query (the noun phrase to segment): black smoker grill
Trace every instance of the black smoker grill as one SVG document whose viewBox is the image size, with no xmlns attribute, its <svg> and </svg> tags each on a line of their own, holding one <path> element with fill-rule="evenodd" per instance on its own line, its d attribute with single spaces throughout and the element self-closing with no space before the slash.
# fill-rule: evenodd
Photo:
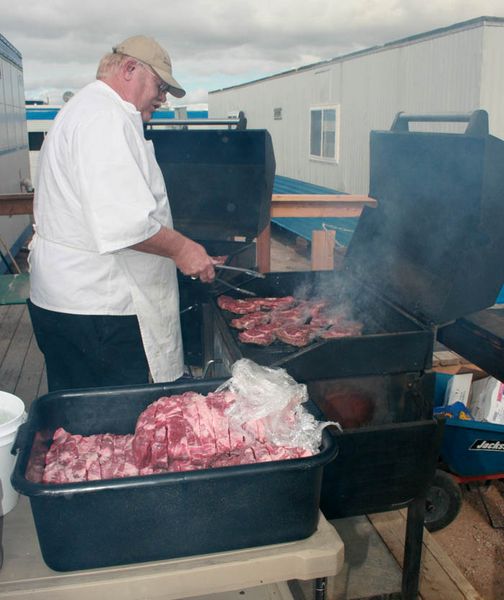
<svg viewBox="0 0 504 600">
<path fill-rule="evenodd" d="M 364 209 L 340 272 L 268 273 L 265 279 L 236 283 L 262 296 L 281 296 L 301 290 L 352 303 L 354 316 L 364 322 L 363 336 L 317 342 L 299 350 L 276 342 L 267 349 L 240 343 L 229 322 L 231 316 L 218 308 L 211 289 L 185 288 L 203 313 L 202 363 L 213 362 L 215 376 L 227 376 L 232 362 L 246 356 L 263 365 L 284 367 L 295 378 L 308 384 L 310 395 L 328 418 L 339 420 L 346 430 L 337 436 L 340 450 L 336 459 L 324 468 L 321 507 L 327 518 L 332 518 L 378 512 L 409 506 L 403 582 L 403 598 L 416 598 L 426 491 L 436 466 L 441 429 L 432 418 L 433 378 L 429 371 L 437 326 L 493 304 L 503 280 L 504 236 L 499 232 L 502 210 L 504 142 L 488 134 L 487 113 L 479 110 L 471 115 L 444 117 L 398 115 L 390 131 L 373 131 L 370 138 L 370 196 L 378 200 L 378 207 Z M 408 131 L 409 121 L 461 120 L 469 123 L 464 134 Z M 237 187 L 233 178 L 231 201 L 235 202 L 250 188 L 250 180 Z M 172 203 L 175 198 L 170 189 L 170 173 L 161 159 Z M 207 189 L 207 181 L 193 179 L 190 185 Z M 254 200 L 249 198 L 243 206 L 246 217 Z M 255 198 L 256 206 L 268 202 L 260 193 Z M 159 132 L 159 139 L 154 141 L 159 159 L 158 145 L 166 132 Z M 254 228 L 259 232 L 263 223 L 254 218 Z M 200 234 L 206 240 L 214 229 Z"/>
<path fill-rule="evenodd" d="M 299 382 L 357 375 L 377 375 L 425 370 L 431 366 L 432 350 L 437 326 L 492 305 L 504 279 L 504 238 L 499 217 L 504 211 L 502 197 L 503 186 L 504 142 L 489 135 L 485 111 L 474 113 L 466 134 L 448 134 L 402 131 L 407 117 L 398 118 L 391 131 L 371 133 L 370 166 L 370 196 L 378 200 L 378 208 L 365 207 L 349 246 L 341 272 L 269 273 L 265 279 L 252 281 L 247 288 L 262 296 L 279 296 L 301 292 L 351 304 L 355 317 L 364 323 L 363 336 L 314 343 L 300 350 L 278 342 L 264 348 L 240 343 L 237 331 L 228 325 L 233 315 L 219 309 L 214 301 L 210 301 L 211 309 L 209 340 L 214 338 L 214 346 L 207 358 L 221 357 L 226 368 L 243 355 L 261 364 L 285 367 Z"/>
<path fill-rule="evenodd" d="M 201 243 L 212 256 L 228 256 L 227 264 L 245 268 L 255 267 L 256 261 L 255 237 L 270 223 L 270 209 L 275 169 L 275 161 L 270 134 L 264 130 L 222 129 L 160 129 L 153 126 L 144 133 L 154 144 L 157 159 L 166 181 L 175 229 Z M 202 306 L 208 295 L 208 286 L 179 275 L 181 315 L 186 364 L 199 367 L 203 359 L 202 338 Z M 231 277 L 221 272 L 218 277 L 225 281 Z M 221 283 L 217 289 L 226 290 L 226 286 Z"/>
</svg>

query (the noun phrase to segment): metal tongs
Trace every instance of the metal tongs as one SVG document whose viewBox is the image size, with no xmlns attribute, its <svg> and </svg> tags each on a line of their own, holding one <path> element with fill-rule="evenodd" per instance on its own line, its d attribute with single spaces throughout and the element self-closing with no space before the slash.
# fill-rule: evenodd
<svg viewBox="0 0 504 600">
<path fill-rule="evenodd" d="M 246 274 L 252 277 L 261 278 L 265 278 L 264 274 L 254 270 L 226 265 L 222 264 L 215 264 L 213 268 L 218 269 L 227 270 L 239 272 Z"/>
<path fill-rule="evenodd" d="M 218 269 L 232 271 L 244 274 L 249 276 L 252 278 L 265 278 L 264 274 L 250 269 L 230 266 L 221 264 L 215 264 L 213 268 Z M 258 295 L 251 291 L 244 289 L 233 284 L 223 279 L 217 277 L 214 281 L 221 284 L 228 288 L 238 292 L 242 294 L 254 297 Z"/>
</svg>

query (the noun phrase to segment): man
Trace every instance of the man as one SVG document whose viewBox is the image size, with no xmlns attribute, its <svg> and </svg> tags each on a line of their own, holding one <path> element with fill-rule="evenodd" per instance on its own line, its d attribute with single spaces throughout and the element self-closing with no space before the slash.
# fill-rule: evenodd
<svg viewBox="0 0 504 600">
<path fill-rule="evenodd" d="M 83 88 L 60 111 L 44 143 L 40 156 L 34 203 L 35 230 L 29 258 L 31 288 L 29 310 L 38 344 L 45 356 L 49 391 L 72 388 L 145 383 L 149 381 L 149 371 L 153 381 L 174 381 L 183 375 L 183 362 L 176 269 L 208 283 L 215 277 L 213 262 L 203 247 L 174 230 L 164 180 L 155 158 L 152 143 L 144 138 L 143 125 L 166 98 L 167 91 L 178 98 L 186 93 L 173 76 L 169 55 L 153 38 L 136 35 L 123 41 L 101 59 L 96 81 Z"/>
</svg>

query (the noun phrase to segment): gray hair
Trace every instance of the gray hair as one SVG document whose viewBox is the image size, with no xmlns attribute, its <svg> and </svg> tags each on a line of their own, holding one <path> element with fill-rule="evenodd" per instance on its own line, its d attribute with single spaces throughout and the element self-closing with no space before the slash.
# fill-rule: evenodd
<svg viewBox="0 0 504 600">
<path fill-rule="evenodd" d="M 132 58 L 124 54 L 115 52 L 111 52 L 103 56 L 99 63 L 96 75 L 96 79 L 102 80 L 107 78 L 117 72 L 122 64 L 125 60 L 130 58 Z"/>
</svg>

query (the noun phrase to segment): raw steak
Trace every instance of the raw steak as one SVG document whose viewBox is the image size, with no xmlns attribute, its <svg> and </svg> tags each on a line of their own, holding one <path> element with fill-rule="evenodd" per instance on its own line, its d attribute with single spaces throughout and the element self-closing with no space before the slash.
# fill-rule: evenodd
<svg viewBox="0 0 504 600">
<path fill-rule="evenodd" d="M 276 338 L 275 332 L 278 326 L 274 324 L 266 324 L 264 325 L 260 325 L 253 328 L 242 331 L 238 334 L 239 340 L 244 343 L 254 344 L 262 346 L 267 346 L 274 342 Z"/>
<path fill-rule="evenodd" d="M 290 309 L 282 310 L 276 310 L 271 314 L 271 318 L 270 322 L 278 326 L 289 325 L 303 325 L 309 317 L 309 311 L 304 307 L 295 307 Z"/>
<path fill-rule="evenodd" d="M 266 311 L 286 309 L 296 304 L 296 298 L 289 296 L 274 298 L 262 298 L 236 299 L 226 295 L 222 295 L 217 298 L 217 303 L 220 308 L 236 314 L 245 314 L 255 312 L 262 310 Z"/>
<path fill-rule="evenodd" d="M 286 325 L 278 328 L 275 332 L 277 339 L 287 344 L 298 347 L 302 347 L 307 345 L 315 338 L 313 329 L 308 325 Z"/>
<path fill-rule="evenodd" d="M 260 305 L 255 300 L 243 299 L 236 299 L 229 296 L 223 295 L 218 297 L 217 302 L 218 306 L 222 309 L 237 314 L 245 314 L 256 311 L 260 309 Z"/>
<path fill-rule="evenodd" d="M 297 301 L 293 296 L 285 296 L 283 297 L 273 297 L 257 298 L 255 299 L 263 310 L 268 310 L 285 309 L 291 307 L 295 305 Z"/>
<path fill-rule="evenodd" d="M 234 394 L 229 391 L 211 393 L 205 396 L 192 392 L 160 398 L 146 408 L 137 419 L 135 434 L 117 435 L 107 433 L 88 436 L 73 435 L 61 428 L 55 431 L 52 444 L 47 454 L 41 482 L 56 484 L 176 472 L 303 457 L 311 455 L 301 448 L 279 447 L 268 441 L 264 422 L 260 419 L 240 424 L 232 422 L 227 416 L 228 410 L 236 400 Z"/>
<path fill-rule="evenodd" d="M 250 329 L 259 325 L 267 324 L 271 318 L 270 313 L 260 312 L 255 312 L 253 313 L 247 314 L 239 318 L 232 319 L 230 323 L 231 326 L 237 329 Z"/>
</svg>

